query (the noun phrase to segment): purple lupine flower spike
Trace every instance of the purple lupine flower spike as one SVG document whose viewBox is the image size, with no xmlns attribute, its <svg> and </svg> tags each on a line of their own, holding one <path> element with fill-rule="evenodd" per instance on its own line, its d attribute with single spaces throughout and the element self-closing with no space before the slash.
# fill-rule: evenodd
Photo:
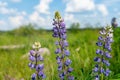
<svg viewBox="0 0 120 80">
<path fill-rule="evenodd" d="M 58 56 L 56 58 L 58 66 L 59 78 L 62 80 L 66 79 L 69 80 L 74 80 L 74 78 L 75 77 L 71 76 L 71 72 L 73 71 L 73 68 L 70 67 L 70 65 L 72 61 L 68 58 L 70 54 L 70 52 L 67 48 L 69 44 L 68 43 L 66 39 L 67 38 L 66 31 L 66 26 L 63 19 L 61 17 L 58 11 L 57 13 L 56 11 L 55 15 L 55 19 L 53 19 L 54 23 L 53 21 L 53 27 L 54 25 L 53 30 L 53 37 L 57 38 L 58 39 L 55 43 L 55 44 L 57 47 L 55 51 L 55 54 Z"/>
<path fill-rule="evenodd" d="M 39 50 L 41 47 L 40 43 L 39 42 L 35 42 L 32 47 L 34 48 L 31 50 L 30 50 L 29 54 L 30 52 L 29 59 L 31 61 L 28 65 L 31 69 L 35 69 L 36 71 L 36 72 L 32 74 L 31 79 L 34 80 L 40 80 L 45 78 L 46 76 L 43 71 L 44 67 L 44 64 L 40 63 L 42 64 L 39 64 L 41 60 L 42 62 L 44 60 L 39 51 Z"/>
<path fill-rule="evenodd" d="M 110 72 L 109 68 L 110 64 L 109 59 L 112 58 L 111 53 L 110 55 L 111 49 L 112 51 L 111 45 L 113 41 L 113 31 L 111 27 L 107 26 L 108 27 L 102 28 L 104 29 L 100 31 L 100 36 L 98 38 L 98 42 L 95 44 L 100 48 L 96 50 L 97 57 L 94 58 L 94 60 L 96 64 L 94 68 L 93 69 L 93 74 L 95 74 L 95 80 L 104 80 L 107 78 L 104 76 L 109 76 Z"/>
<path fill-rule="evenodd" d="M 111 25 L 113 28 L 117 28 L 118 24 L 116 18 L 114 16 L 111 21 Z"/>
</svg>

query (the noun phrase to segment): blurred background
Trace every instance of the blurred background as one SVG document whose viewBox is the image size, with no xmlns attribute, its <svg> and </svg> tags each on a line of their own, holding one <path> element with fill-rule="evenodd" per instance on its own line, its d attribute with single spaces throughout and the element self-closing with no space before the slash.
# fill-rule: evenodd
<svg viewBox="0 0 120 80">
<path fill-rule="evenodd" d="M 59 11 L 64 19 L 66 23 L 68 29 L 72 23 L 78 23 L 81 25 L 80 28 L 84 28 L 88 26 L 85 25 L 88 25 L 94 28 L 97 27 L 104 26 L 107 24 L 109 24 L 112 18 L 115 17 L 118 19 L 118 24 L 120 23 L 119 21 L 120 11 L 120 7 L 119 5 L 120 1 L 118 0 L 109 0 L 111 1 L 105 0 L 68 0 L 61 0 L 57 1 L 53 0 L 16 0 L 0 0 L 0 30 L 12 30 L 18 28 L 23 25 L 30 24 L 34 25 L 34 27 L 39 28 L 48 29 L 52 29 L 52 20 L 54 17 L 54 13 L 55 11 Z"/>
<path fill-rule="evenodd" d="M 27 55 L 32 48 L 32 44 L 36 41 L 39 41 L 44 49 L 45 50 L 45 54 L 43 54 L 45 60 L 44 62 L 45 66 L 44 70 L 47 77 L 45 80 L 59 80 L 57 76 L 57 66 L 55 58 L 57 56 L 54 54 L 55 48 L 56 50 L 56 45 L 54 45 L 56 39 L 52 37 L 52 33 L 54 13 L 56 10 L 59 11 L 66 24 L 67 32 L 67 41 L 69 42 L 70 58 L 72 60 L 72 64 L 71 65 L 74 69 L 73 73 L 71 73 L 75 76 L 76 80 L 92 80 L 91 73 L 92 70 L 94 66 L 94 62 L 93 60 L 96 55 L 96 49 L 98 48 L 96 45 L 100 30 L 107 25 L 112 25 L 114 32 L 113 31 L 114 38 L 114 42 L 112 46 L 113 50 L 112 49 L 111 55 L 113 56 L 111 60 L 110 59 L 111 67 L 110 65 L 111 72 L 111 76 L 110 74 L 109 80 L 120 80 L 120 46 L 120 30 L 119 23 L 120 9 L 120 5 L 119 7 L 120 0 L 109 0 L 111 1 L 105 0 L 0 0 L 0 80 L 29 80 L 31 79 L 31 75 L 34 71 L 35 70 L 31 70 L 28 66 L 29 61 L 30 62 Z"/>
</svg>

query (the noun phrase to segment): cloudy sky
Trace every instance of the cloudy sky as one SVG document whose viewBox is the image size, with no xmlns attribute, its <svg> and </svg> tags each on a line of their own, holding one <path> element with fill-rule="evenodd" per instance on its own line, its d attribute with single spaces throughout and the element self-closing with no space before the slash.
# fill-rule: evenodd
<svg viewBox="0 0 120 80">
<path fill-rule="evenodd" d="M 27 24 L 31 23 L 39 26 L 40 27 L 47 29 L 51 29 L 52 27 L 51 22 L 52 24 L 52 20 L 54 17 L 54 13 L 56 10 L 60 12 L 65 21 L 67 25 L 68 28 L 70 24 L 74 22 L 79 22 L 81 25 L 81 27 L 85 27 L 84 25 L 88 24 L 89 23 L 93 25 L 95 25 L 98 23 L 100 23 L 102 25 L 110 24 L 111 18 L 113 17 L 117 17 L 118 24 L 120 21 L 119 22 L 120 12 L 120 8 L 119 3 L 120 5 L 120 0 L 0 0 L 0 30 L 10 30 L 21 27 L 20 26 L 20 25 Z"/>
</svg>

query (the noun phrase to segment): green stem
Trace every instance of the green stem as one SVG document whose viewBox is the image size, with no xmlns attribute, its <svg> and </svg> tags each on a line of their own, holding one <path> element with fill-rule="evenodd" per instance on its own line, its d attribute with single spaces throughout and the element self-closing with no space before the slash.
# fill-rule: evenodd
<svg viewBox="0 0 120 80">
<path fill-rule="evenodd" d="M 103 73 L 101 73 L 101 80 L 105 79 L 104 78 Z"/>
</svg>

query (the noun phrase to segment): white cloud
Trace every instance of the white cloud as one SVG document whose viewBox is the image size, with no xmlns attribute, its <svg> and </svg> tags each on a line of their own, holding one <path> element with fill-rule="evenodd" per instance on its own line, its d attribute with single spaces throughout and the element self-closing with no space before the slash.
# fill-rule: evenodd
<svg viewBox="0 0 120 80">
<path fill-rule="evenodd" d="M 9 8 L 7 5 L 7 3 L 0 2 L 0 7 L 1 5 L 0 10 L 0 14 L 6 15 L 8 16 L 8 20 L 7 18 L 5 23 L 2 21 L 0 21 L 0 25 L 2 25 L 2 27 L 0 27 L 1 30 L 9 30 L 17 28 L 21 26 L 22 25 L 30 23 L 37 25 L 35 26 L 43 27 L 48 29 L 51 24 L 52 21 L 51 20 L 49 13 L 50 13 L 49 10 L 49 3 L 53 0 L 40 0 L 40 4 L 36 6 L 35 5 L 35 10 L 30 14 L 28 14 L 24 11 L 20 11 L 20 12 L 15 8 Z M 45 16 L 41 15 L 43 14 L 47 14 Z M 5 28 L 2 28 L 3 27 Z"/>
<path fill-rule="evenodd" d="M 34 23 L 38 23 L 39 22 L 40 23 L 45 21 L 45 19 L 40 16 L 38 12 L 32 12 L 34 13 L 29 16 L 30 21 Z"/>
<path fill-rule="evenodd" d="M 53 1 L 51 0 L 40 0 L 40 2 L 36 7 L 35 5 L 35 10 L 40 13 L 47 14 L 51 13 L 49 11 L 49 7 L 50 9 L 49 4 Z"/>
<path fill-rule="evenodd" d="M 4 7 L 8 5 L 7 2 L 4 2 L 0 1 L 0 7 Z"/>
<path fill-rule="evenodd" d="M 44 27 L 44 28 L 47 28 L 47 30 L 51 24 L 50 14 L 49 16 L 50 12 L 49 12 L 49 5 L 52 2 L 52 0 L 40 0 L 40 3 L 33 8 L 36 10 L 31 14 L 28 17 L 29 18 L 28 20 L 29 20 L 29 22 L 43 28 Z M 45 16 L 42 16 L 42 14 L 45 14 Z M 43 13 L 41 14 L 41 13 Z"/>
<path fill-rule="evenodd" d="M 5 25 L 5 21 L 1 20 L 0 19 L 0 24 L 1 26 Z"/>
<path fill-rule="evenodd" d="M 117 15 L 120 16 L 120 12 L 118 12 Z"/>
<path fill-rule="evenodd" d="M 3 30 L 12 30 L 13 29 L 9 23 L 8 20 L 5 20 L 1 19 L 0 22 L 0 31 Z"/>
<path fill-rule="evenodd" d="M 24 11 L 19 12 L 17 9 L 13 8 L 1 7 L 0 8 L 0 14 L 2 14 L 7 15 L 5 14 L 12 15 L 25 15 L 28 14 Z"/>
<path fill-rule="evenodd" d="M 7 15 L 5 14 L 10 15 L 26 15 L 26 12 L 24 11 L 19 12 L 16 8 L 10 8 L 8 7 L 6 2 L 0 2 L 0 14 L 2 14 Z"/>
<path fill-rule="evenodd" d="M 43 17 L 37 12 L 36 11 L 34 12 L 30 15 L 29 16 L 29 20 L 31 23 L 36 25 L 40 27 L 48 28 L 51 24 L 50 20 L 51 22 L 51 20 L 49 16 Z"/>
<path fill-rule="evenodd" d="M 11 1 L 16 3 L 21 2 L 21 0 L 11 0 Z"/>
<path fill-rule="evenodd" d="M 94 14 L 87 14 L 83 15 L 83 17 L 88 18 L 95 18 L 97 16 L 97 12 L 92 13 Z"/>
<path fill-rule="evenodd" d="M 114 12 L 118 12 L 120 10 L 118 8 L 114 8 L 113 10 Z"/>
<path fill-rule="evenodd" d="M 19 12 L 17 11 L 15 15 L 27 16 L 27 13 L 24 11 Z"/>
<path fill-rule="evenodd" d="M 16 13 L 17 10 L 13 8 L 8 8 L 8 3 L 6 2 L 1 2 L 0 0 L 0 14 L 11 14 Z"/>
<path fill-rule="evenodd" d="M 16 9 L 11 8 L 9 9 L 5 7 L 0 7 L 0 13 L 3 14 L 11 14 L 16 13 Z"/>
<path fill-rule="evenodd" d="M 64 20 L 68 22 L 76 22 L 75 18 L 73 14 L 66 13 L 64 16 Z"/>
<path fill-rule="evenodd" d="M 69 13 L 65 13 L 64 18 L 64 20 L 67 26 L 65 27 L 69 28 L 72 23 L 75 23 L 80 21 L 74 17 L 76 16 L 72 15 L 74 14 Z"/>
<path fill-rule="evenodd" d="M 64 0 L 62 1 L 66 3 L 66 7 L 65 12 L 76 12 L 89 11 L 93 11 L 98 10 L 104 15 L 102 16 L 107 16 L 108 15 L 108 11 L 106 5 L 102 4 L 95 4 L 94 0 Z M 93 16 L 94 16 L 94 15 L 93 14 Z"/>
<path fill-rule="evenodd" d="M 68 1 L 69 0 L 65 1 L 67 2 L 65 11 L 68 12 L 79 12 L 89 10 L 94 10 L 95 8 L 95 4 L 93 0 L 70 0 Z"/>
<path fill-rule="evenodd" d="M 16 28 L 21 26 L 19 25 L 27 24 L 28 22 L 26 19 L 26 15 L 28 14 L 24 11 L 20 11 L 20 12 L 15 8 L 9 8 L 7 3 L 5 2 L 0 2 L 0 14 L 2 14 L 6 16 L 7 14 L 8 18 L 5 20 L 0 20 L 0 25 L 3 27 L 0 27 L 0 30 L 10 30 Z"/>
<path fill-rule="evenodd" d="M 28 24 L 29 20 L 28 22 L 27 17 L 26 15 L 28 14 L 24 11 L 20 12 L 18 12 L 12 16 L 9 16 L 8 19 L 8 23 L 12 28 L 16 28 L 21 26 L 22 25 Z"/>
<path fill-rule="evenodd" d="M 9 27 L 8 26 L 6 22 L 7 21 L 1 20 L 0 21 L 0 30 L 8 30 Z"/>
<path fill-rule="evenodd" d="M 105 5 L 104 4 L 101 4 L 97 5 L 98 10 L 105 16 L 108 15 L 108 11 Z"/>
<path fill-rule="evenodd" d="M 17 16 L 11 16 L 8 18 L 9 22 L 10 25 L 15 28 L 27 23 L 27 22 L 24 17 L 25 16 L 19 15 Z"/>
<path fill-rule="evenodd" d="M 10 30 L 20 27 L 22 25 L 28 24 L 29 22 L 26 17 L 26 12 L 22 11 L 23 12 L 20 12 L 15 15 L 11 15 L 5 20 L 0 20 L 0 25 L 3 27 L 0 27 L 0 30 Z"/>
<path fill-rule="evenodd" d="M 108 6 L 110 6 L 116 3 L 120 3 L 120 0 L 104 0 L 101 2 Z"/>
</svg>

